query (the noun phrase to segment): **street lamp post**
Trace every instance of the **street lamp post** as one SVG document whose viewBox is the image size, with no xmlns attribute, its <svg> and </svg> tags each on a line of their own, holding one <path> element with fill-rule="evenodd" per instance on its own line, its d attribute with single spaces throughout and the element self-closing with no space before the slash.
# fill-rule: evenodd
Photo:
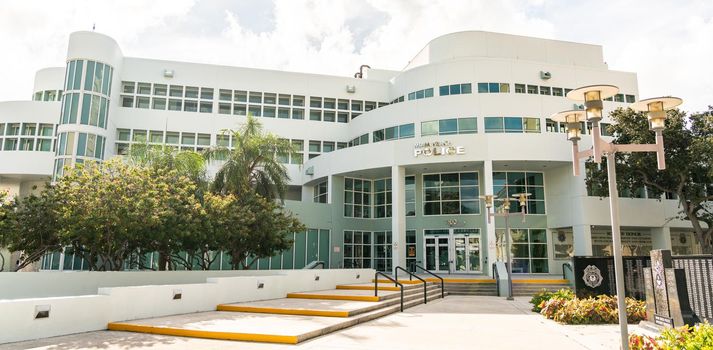
<svg viewBox="0 0 713 350">
<path fill-rule="evenodd" d="M 506 298 L 508 300 L 514 300 L 512 289 L 512 271 L 511 262 L 510 239 L 510 229 L 509 225 L 510 209 L 510 199 L 506 196 L 501 207 L 501 212 L 491 212 L 491 208 L 493 208 L 493 200 L 498 197 L 495 195 L 486 195 L 479 197 L 485 200 L 488 224 L 491 224 L 491 217 L 504 217 L 505 221 L 506 255 L 506 267 L 508 278 L 508 294 Z M 521 215 L 523 224 L 525 222 L 525 218 L 527 201 L 527 197 L 531 195 L 530 193 L 518 193 L 511 196 L 517 198 L 520 207 L 520 211 L 517 215 Z"/>
<path fill-rule="evenodd" d="M 631 153 L 636 152 L 656 152 L 659 171 L 665 169 L 664 147 L 662 132 L 665 126 L 666 110 L 676 107 L 682 103 L 681 98 L 671 97 L 664 97 L 641 100 L 629 106 L 634 110 L 647 112 L 651 130 L 656 133 L 656 144 L 614 144 L 601 139 L 600 127 L 599 123 L 602 118 L 603 99 L 616 95 L 619 89 L 615 86 L 609 85 L 594 85 L 582 87 L 571 91 L 566 95 L 570 99 L 585 102 L 585 110 L 573 110 L 560 112 L 553 115 L 551 120 L 567 123 L 567 139 L 573 142 L 572 154 L 574 177 L 580 174 L 579 160 L 593 157 L 595 163 L 601 163 L 601 159 L 606 153 L 612 232 L 613 250 L 621 342 L 621 349 L 628 350 L 628 335 L 624 279 L 619 218 L 618 195 L 616 180 L 615 157 L 617 152 Z M 592 123 L 592 149 L 579 151 L 578 142 L 581 138 L 581 123 L 586 120 Z"/>
</svg>

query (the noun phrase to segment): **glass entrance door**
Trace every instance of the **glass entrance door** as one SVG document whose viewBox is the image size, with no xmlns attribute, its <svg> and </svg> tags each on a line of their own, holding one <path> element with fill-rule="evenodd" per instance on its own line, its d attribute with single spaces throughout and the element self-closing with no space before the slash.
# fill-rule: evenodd
<svg viewBox="0 0 713 350">
<path fill-rule="evenodd" d="M 454 255 L 454 272 L 473 273 L 477 273 L 482 272 L 480 249 L 480 237 L 478 229 L 453 229 L 452 236 Z"/>
<path fill-rule="evenodd" d="M 480 237 L 478 229 L 428 229 L 424 231 L 424 238 L 426 258 L 426 269 L 436 272 L 459 273 L 478 273 L 482 272 Z"/>
<path fill-rule="evenodd" d="M 448 229 L 442 229 L 438 230 L 424 230 L 425 237 L 426 267 L 427 270 L 439 272 L 450 272 L 449 267 L 450 263 L 449 254 L 450 251 L 449 246 L 449 237 L 450 233 Z"/>
</svg>

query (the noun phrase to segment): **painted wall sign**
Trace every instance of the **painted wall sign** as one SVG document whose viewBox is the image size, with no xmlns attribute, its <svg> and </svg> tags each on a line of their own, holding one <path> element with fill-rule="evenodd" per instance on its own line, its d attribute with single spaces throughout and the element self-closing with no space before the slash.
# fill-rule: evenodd
<svg viewBox="0 0 713 350">
<path fill-rule="evenodd" d="M 465 146 L 457 146 L 453 145 L 450 141 L 437 141 L 433 142 L 418 143 L 414 147 L 414 157 L 424 156 L 428 157 L 429 156 L 456 155 L 461 155 L 465 154 Z"/>
</svg>

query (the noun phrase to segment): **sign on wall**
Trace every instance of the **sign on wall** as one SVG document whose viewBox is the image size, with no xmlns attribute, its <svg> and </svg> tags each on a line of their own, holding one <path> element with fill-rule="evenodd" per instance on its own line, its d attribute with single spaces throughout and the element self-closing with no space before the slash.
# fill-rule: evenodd
<svg viewBox="0 0 713 350">
<path fill-rule="evenodd" d="M 414 147 L 414 157 L 418 157 L 423 156 L 428 157 L 433 156 L 456 155 L 465 155 L 465 147 L 453 145 L 450 141 L 435 141 L 431 142 L 417 143 Z"/>
</svg>

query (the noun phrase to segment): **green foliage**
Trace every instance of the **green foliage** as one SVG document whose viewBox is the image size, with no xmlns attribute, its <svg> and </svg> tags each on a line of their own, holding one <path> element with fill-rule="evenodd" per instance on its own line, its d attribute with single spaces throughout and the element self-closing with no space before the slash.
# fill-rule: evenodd
<svg viewBox="0 0 713 350">
<path fill-rule="evenodd" d="M 537 298 L 541 300 L 538 306 L 541 314 L 550 319 L 567 324 L 611 324 L 618 323 L 618 311 L 617 298 L 614 296 L 602 295 L 592 298 L 576 298 L 573 292 L 567 288 L 550 294 L 550 299 L 544 299 L 546 293 L 542 293 L 542 297 Z M 645 302 L 630 298 L 626 298 L 627 318 L 628 323 L 634 323 L 646 319 Z"/>
<path fill-rule="evenodd" d="M 546 301 L 554 298 L 564 300 L 570 300 L 574 298 L 574 292 L 570 289 L 565 288 L 554 292 L 551 292 L 545 289 L 535 294 L 530 301 L 533 306 L 532 311 L 536 312 L 540 312 L 544 306 Z"/>
<path fill-rule="evenodd" d="M 688 116 L 679 110 L 669 110 L 665 128 L 663 132 L 665 148 L 666 169 L 661 171 L 657 170 L 656 154 L 652 152 L 629 153 L 616 153 L 617 186 L 620 191 L 635 191 L 646 186 L 652 195 L 659 196 L 665 193 L 671 193 L 677 196 L 681 209 L 680 218 L 691 222 L 696 234 L 697 241 L 701 244 L 704 253 L 713 253 L 713 194 L 710 185 L 713 181 L 713 106 L 708 111 Z M 610 126 L 609 131 L 616 135 L 613 142 L 619 144 L 646 144 L 655 143 L 655 133 L 649 130 L 646 113 L 638 113 L 630 109 L 617 109 L 609 115 L 617 123 Z M 593 195 L 608 196 L 608 186 L 605 160 L 600 167 L 589 161 L 586 166 L 587 172 L 587 186 Z"/>
<path fill-rule="evenodd" d="M 38 195 L 31 195 L 16 202 L 14 211 L 11 215 L 12 219 L 3 230 L 4 234 L 0 246 L 5 246 L 11 251 L 23 251 L 15 270 L 19 270 L 40 259 L 45 253 L 58 250 L 61 246 L 60 237 L 60 223 L 58 219 L 58 209 L 56 193 L 53 188 L 47 187 Z"/>
<path fill-rule="evenodd" d="M 687 326 L 664 330 L 661 335 L 655 338 L 636 334 L 629 335 L 629 345 L 631 350 L 690 350 L 694 349 L 699 350 L 713 350 L 713 326 L 706 321 L 693 327 Z"/>
<path fill-rule="evenodd" d="M 89 162 L 66 170 L 64 176 L 55 183 L 53 190 L 57 200 L 57 210 L 61 224 L 60 239 L 62 246 L 71 246 L 76 254 L 81 255 L 90 265 L 92 270 L 121 270 L 132 254 L 138 251 L 170 251 L 179 237 L 194 231 L 196 226 L 195 209 L 199 204 L 194 195 L 196 185 L 187 177 L 178 175 L 175 170 L 135 167 L 118 160 L 112 160 L 102 163 Z"/>
<path fill-rule="evenodd" d="M 226 160 L 217 172 L 211 187 L 214 192 L 224 193 L 231 193 L 239 196 L 257 194 L 268 199 L 283 199 L 290 179 L 285 166 L 278 159 L 278 155 L 284 156 L 296 153 L 289 141 L 263 131 L 259 122 L 252 117 L 248 116 L 246 124 L 239 129 L 231 131 L 233 143 L 233 149 L 219 147 L 208 150 L 205 156 L 210 160 Z"/>
</svg>

